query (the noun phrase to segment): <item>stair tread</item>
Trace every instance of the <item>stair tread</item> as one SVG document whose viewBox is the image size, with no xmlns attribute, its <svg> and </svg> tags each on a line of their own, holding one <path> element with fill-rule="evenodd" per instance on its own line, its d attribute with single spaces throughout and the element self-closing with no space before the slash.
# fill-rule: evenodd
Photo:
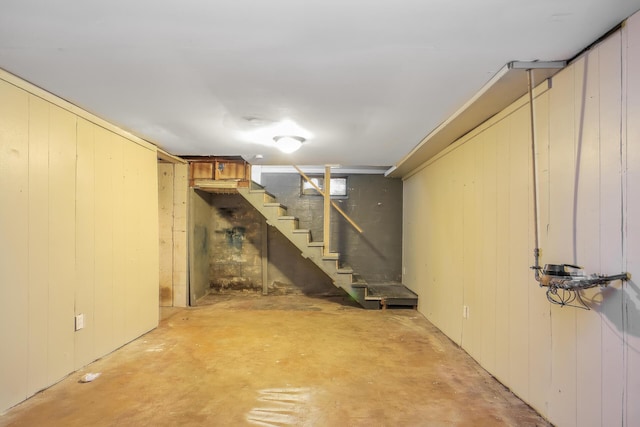
<svg viewBox="0 0 640 427">
<path fill-rule="evenodd" d="M 322 247 L 324 246 L 324 242 L 320 242 L 314 241 L 313 242 L 309 242 L 308 246 L 313 247 Z"/>
<path fill-rule="evenodd" d="M 377 283 L 373 284 L 369 283 L 368 286 L 368 292 L 369 296 L 376 297 L 382 297 L 386 299 L 413 299 L 417 300 L 418 295 L 402 284 L 392 283 L 389 284 L 385 283 Z"/>
<path fill-rule="evenodd" d="M 276 197 L 272 194 L 267 191 L 268 190 L 262 189 L 252 189 L 248 191 L 251 194 L 264 194 L 269 196 L 275 199 Z"/>
<path fill-rule="evenodd" d="M 351 282 L 351 287 L 358 288 L 364 288 L 368 287 L 368 284 L 365 282 L 353 282 L 352 284 Z"/>
<path fill-rule="evenodd" d="M 344 268 L 339 268 L 336 270 L 338 274 L 351 274 L 354 272 L 352 268 L 346 267 L 342 267 Z"/>
<path fill-rule="evenodd" d="M 295 229 L 291 231 L 294 233 L 296 233 L 303 234 L 308 233 L 311 231 L 307 229 Z"/>
<path fill-rule="evenodd" d="M 288 208 L 284 205 L 280 203 L 276 202 L 266 202 L 262 205 L 265 207 L 275 207 L 287 209 Z"/>
<path fill-rule="evenodd" d="M 339 253 L 333 253 L 333 252 L 331 253 L 323 254 L 322 259 L 325 260 L 338 260 L 339 258 Z"/>
<path fill-rule="evenodd" d="M 293 216 L 280 216 L 279 215 L 278 220 L 297 220 L 297 217 Z"/>
</svg>

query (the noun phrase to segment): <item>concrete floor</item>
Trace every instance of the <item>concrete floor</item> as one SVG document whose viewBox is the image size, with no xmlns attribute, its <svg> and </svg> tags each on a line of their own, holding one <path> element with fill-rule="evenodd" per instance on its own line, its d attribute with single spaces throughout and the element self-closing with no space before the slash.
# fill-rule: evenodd
<svg viewBox="0 0 640 427">
<path fill-rule="evenodd" d="M 501 385 L 414 310 L 364 311 L 341 297 L 317 298 L 295 295 L 261 297 L 257 295 L 229 296 L 212 295 L 205 298 L 203 306 L 187 309 L 163 309 L 161 324 L 157 329 L 83 369 L 0 416 L 0 426 L 253 426 L 544 426 L 548 423 Z M 91 383 L 80 383 L 79 379 L 88 372 L 98 372 L 102 375 Z"/>
</svg>

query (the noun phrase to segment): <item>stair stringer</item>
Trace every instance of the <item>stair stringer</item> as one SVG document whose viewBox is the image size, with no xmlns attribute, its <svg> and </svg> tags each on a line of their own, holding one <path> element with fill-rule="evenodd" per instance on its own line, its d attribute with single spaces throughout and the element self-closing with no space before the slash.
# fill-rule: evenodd
<svg viewBox="0 0 640 427">
<path fill-rule="evenodd" d="M 277 202 L 276 198 L 263 189 L 238 188 L 238 192 L 257 210 L 264 216 L 268 224 L 274 227 L 301 251 L 301 256 L 310 260 L 316 265 L 331 279 L 335 286 L 343 289 L 362 306 L 367 309 L 380 309 L 380 298 L 369 296 L 367 284 L 360 276 L 354 277 L 354 271 L 347 267 L 341 267 L 338 253 L 325 254 L 322 242 L 312 242 L 310 231 L 298 227 L 298 221 L 296 217 L 287 215 L 287 207 Z"/>
</svg>

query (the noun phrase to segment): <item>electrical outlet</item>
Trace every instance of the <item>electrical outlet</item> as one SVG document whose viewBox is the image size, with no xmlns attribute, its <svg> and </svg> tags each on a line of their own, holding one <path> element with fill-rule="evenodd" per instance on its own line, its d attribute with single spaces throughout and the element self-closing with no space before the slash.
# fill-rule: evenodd
<svg viewBox="0 0 640 427">
<path fill-rule="evenodd" d="M 84 328 L 84 314 L 79 314 L 75 316 L 75 331 L 78 331 Z"/>
</svg>

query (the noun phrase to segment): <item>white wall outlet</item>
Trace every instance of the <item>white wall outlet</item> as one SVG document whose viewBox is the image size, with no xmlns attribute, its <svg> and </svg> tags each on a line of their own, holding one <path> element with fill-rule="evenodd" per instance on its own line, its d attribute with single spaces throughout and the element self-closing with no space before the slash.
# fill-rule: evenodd
<svg viewBox="0 0 640 427">
<path fill-rule="evenodd" d="M 464 319 L 468 319 L 469 317 L 469 306 L 465 305 L 463 307 L 463 317 Z"/>
<path fill-rule="evenodd" d="M 84 328 L 84 314 L 79 314 L 75 316 L 75 331 L 78 331 Z"/>
</svg>

